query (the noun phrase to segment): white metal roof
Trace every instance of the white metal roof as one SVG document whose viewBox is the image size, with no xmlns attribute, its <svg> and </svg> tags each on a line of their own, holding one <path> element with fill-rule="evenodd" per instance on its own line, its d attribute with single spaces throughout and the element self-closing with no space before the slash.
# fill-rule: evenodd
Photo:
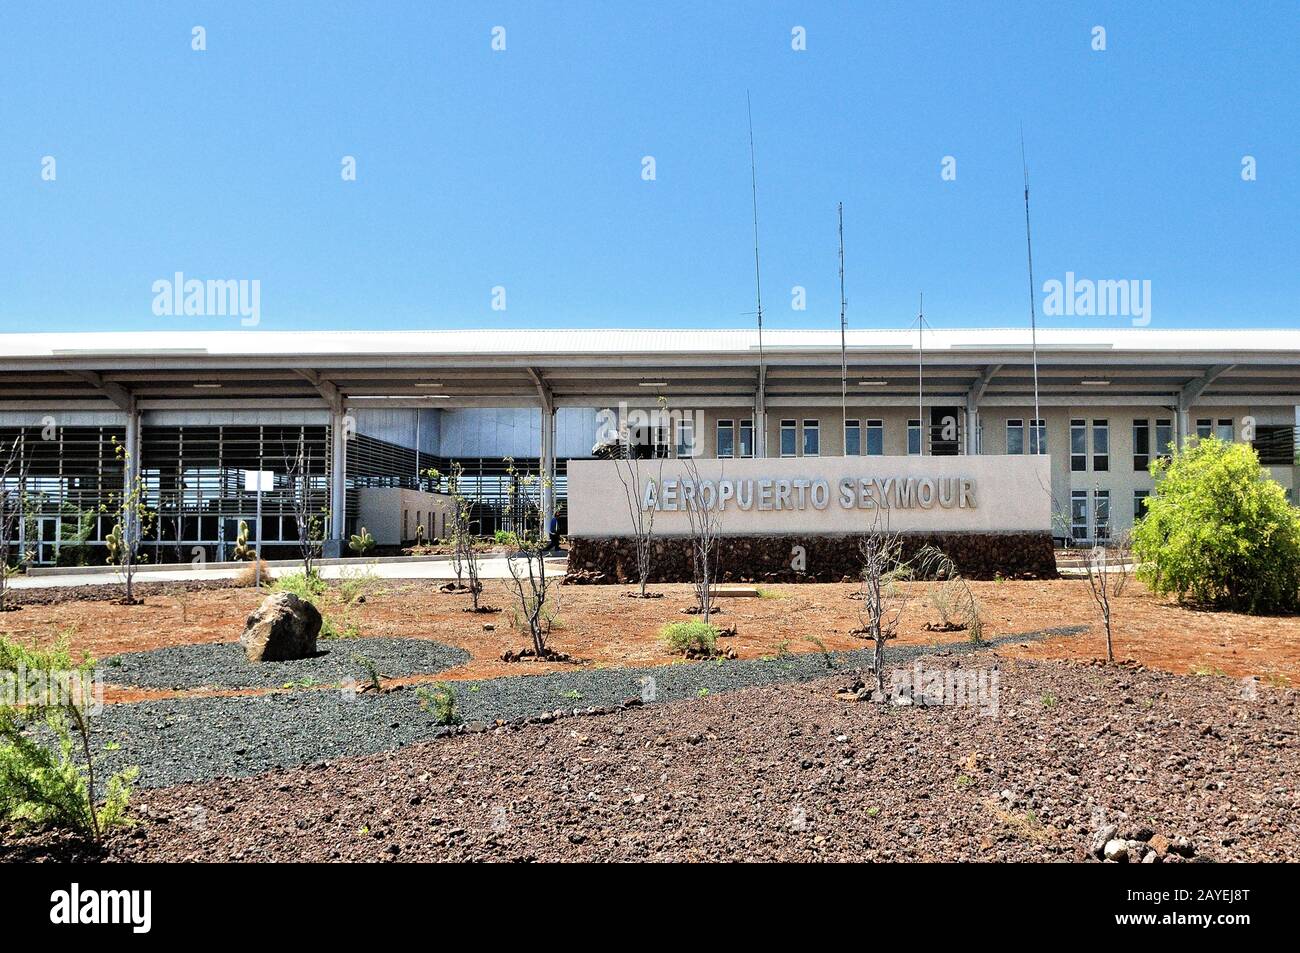
<svg viewBox="0 0 1300 953">
<path fill-rule="evenodd" d="M 758 351 L 758 334 L 753 329 L 482 329 L 410 331 L 275 331 L 245 329 L 218 331 L 83 332 L 0 334 L 0 358 L 49 358 L 93 356 L 247 356 L 278 357 L 322 355 L 560 355 L 734 354 Z M 1261 353 L 1300 352 L 1300 329 L 1260 329 L 1040 328 L 1037 341 L 1040 351 L 1118 352 Z M 928 351 L 1023 351 L 1032 345 L 1028 328 L 995 329 L 927 329 L 923 347 Z M 839 351 L 839 330 L 766 330 L 763 336 L 764 349 L 773 353 L 795 351 Z M 849 330 L 847 345 L 856 352 L 917 350 L 918 341 L 916 329 Z"/>
</svg>

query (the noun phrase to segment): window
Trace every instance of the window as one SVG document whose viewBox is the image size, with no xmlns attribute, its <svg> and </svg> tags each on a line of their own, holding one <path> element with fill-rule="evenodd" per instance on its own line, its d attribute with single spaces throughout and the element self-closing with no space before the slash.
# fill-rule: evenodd
<svg viewBox="0 0 1300 953">
<path fill-rule="evenodd" d="M 1149 420 L 1133 420 L 1133 471 L 1147 471 L 1150 461 L 1150 429 Z"/>
<path fill-rule="evenodd" d="M 919 455 L 922 451 L 922 444 L 921 421 L 918 419 L 909 419 L 908 423 L 907 440 L 907 451 L 908 455 Z"/>
<path fill-rule="evenodd" d="M 1087 440 L 1086 421 L 1082 419 L 1072 419 L 1070 424 L 1071 448 L 1071 470 L 1075 472 L 1087 471 Z"/>
<path fill-rule="evenodd" d="M 732 420 L 718 420 L 717 425 L 717 458 L 732 458 L 734 454 L 734 424 Z"/>
<path fill-rule="evenodd" d="M 1155 423 L 1156 445 L 1156 453 L 1161 456 L 1167 456 L 1174 439 L 1171 419 L 1157 419 Z"/>
<path fill-rule="evenodd" d="M 753 420 L 740 420 L 740 456 L 743 458 L 752 458 L 754 453 L 753 440 Z"/>
<path fill-rule="evenodd" d="M 1206 438 L 1212 435 L 1213 427 L 1213 419 L 1204 418 L 1196 420 L 1196 436 L 1199 438 Z"/>
<path fill-rule="evenodd" d="M 676 456 L 680 458 L 689 458 L 694 456 L 695 451 L 694 424 L 693 420 L 684 417 L 677 422 L 677 433 Z"/>
<path fill-rule="evenodd" d="M 1094 517 L 1095 523 L 1094 540 L 1100 542 L 1110 539 L 1110 490 L 1094 490 Z"/>
<path fill-rule="evenodd" d="M 1296 464 L 1296 429 L 1286 425 L 1258 425 L 1256 429 L 1256 435 L 1252 444 L 1259 456 L 1261 464 L 1268 466 L 1290 466 Z"/>
<path fill-rule="evenodd" d="M 857 420 L 846 420 L 844 435 L 844 452 L 846 456 L 857 456 L 862 454 L 861 439 L 861 423 Z"/>
<path fill-rule="evenodd" d="M 1008 419 L 1006 425 L 1007 430 L 1006 449 L 1007 454 L 1019 455 L 1024 453 L 1024 430 L 1023 419 Z"/>
<path fill-rule="evenodd" d="M 1047 436 L 1045 420 L 1040 418 L 1034 421 L 1031 433 L 1031 444 L 1030 453 L 1035 454 L 1043 454 L 1047 453 Z"/>
<path fill-rule="evenodd" d="M 1232 442 L 1234 439 L 1234 428 L 1232 418 L 1226 419 L 1218 419 L 1216 429 L 1216 435 L 1219 440 L 1226 442 Z"/>
<path fill-rule="evenodd" d="M 1092 421 L 1093 457 L 1093 471 L 1109 471 L 1109 433 L 1108 420 L 1102 419 Z"/>
<path fill-rule="evenodd" d="M 883 436 L 883 420 L 866 420 L 866 454 L 871 455 L 884 455 Z"/>
<path fill-rule="evenodd" d="M 662 425 L 658 425 L 653 428 L 654 449 L 653 454 L 653 458 L 667 458 L 669 455 L 669 440 L 668 427 Z"/>
<path fill-rule="evenodd" d="M 1076 541 L 1086 541 L 1088 537 L 1088 495 L 1086 490 L 1072 490 L 1071 495 L 1071 536 Z"/>
<path fill-rule="evenodd" d="M 792 419 L 785 419 L 780 421 L 780 457 L 794 457 L 796 453 L 796 421 Z"/>
<path fill-rule="evenodd" d="M 1134 521 L 1140 520 L 1146 514 L 1146 504 L 1151 491 L 1147 490 L 1134 490 Z"/>
<path fill-rule="evenodd" d="M 820 450 L 819 421 L 815 419 L 804 419 L 803 424 L 803 456 L 819 456 Z"/>
</svg>

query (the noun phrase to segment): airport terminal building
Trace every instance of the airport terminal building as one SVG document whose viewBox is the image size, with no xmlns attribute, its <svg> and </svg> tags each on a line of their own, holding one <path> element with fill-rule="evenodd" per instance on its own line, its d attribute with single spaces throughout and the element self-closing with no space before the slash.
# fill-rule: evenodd
<svg viewBox="0 0 1300 953">
<path fill-rule="evenodd" d="M 15 445 L 29 510 L 17 534 L 40 563 L 103 562 L 104 538 L 112 529 L 111 500 L 138 477 L 154 514 L 142 546 L 151 562 L 228 559 L 241 520 L 248 523 L 269 557 L 295 553 L 294 495 L 306 486 L 332 552 L 360 525 L 368 526 L 383 553 L 445 531 L 446 500 L 426 471 L 460 464 L 481 533 L 510 528 L 505 502 L 512 489 L 530 495 L 547 526 L 553 513 L 562 533 L 585 500 L 568 495 L 568 463 L 620 453 L 623 433 L 641 457 L 709 460 L 796 459 L 812 473 L 826 457 L 1048 456 L 1053 537 L 1083 546 L 1130 527 L 1153 487 L 1147 467 L 1171 444 L 1206 434 L 1253 444 L 1274 478 L 1296 499 L 1300 418 L 1300 330 L 1156 330 L 1039 329 L 1035 348 L 1028 329 L 851 330 L 842 349 L 839 331 L 767 331 L 739 330 L 487 330 L 400 332 L 259 332 L 0 334 L 0 459 Z M 543 477 L 519 483 L 519 473 Z"/>
</svg>

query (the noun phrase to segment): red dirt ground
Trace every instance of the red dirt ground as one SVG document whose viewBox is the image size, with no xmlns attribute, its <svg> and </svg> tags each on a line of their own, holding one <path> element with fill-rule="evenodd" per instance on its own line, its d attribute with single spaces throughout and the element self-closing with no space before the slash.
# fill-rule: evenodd
<svg viewBox="0 0 1300 953">
<path fill-rule="evenodd" d="M 1300 683 L 1300 617 L 1257 617 L 1195 610 L 1153 596 L 1139 583 L 1132 581 L 1114 605 L 1116 656 L 1179 674 L 1255 675 L 1276 684 Z M 33 606 L 0 617 L 0 633 L 44 645 L 67 631 L 73 649 L 101 657 L 170 645 L 233 641 L 264 595 L 252 589 L 214 589 L 149 596 L 141 606 L 126 607 L 108 602 L 73 601 Z M 486 581 L 483 601 L 504 610 L 487 616 L 465 612 L 468 596 L 439 592 L 431 582 L 369 581 L 364 602 L 345 606 L 336 587 L 323 598 L 322 607 L 341 629 L 355 624 L 361 636 L 433 638 L 469 651 L 472 661 L 437 677 L 468 680 L 557 670 L 561 663 L 501 663 L 502 652 L 527 646 L 528 637 L 511 626 L 512 595 L 502 581 Z M 550 641 L 553 647 L 595 667 L 671 664 L 680 660 L 661 643 L 658 633 L 665 623 L 693 618 L 681 611 L 694 602 L 690 585 L 654 586 L 665 598 L 648 600 L 627 598 L 623 586 L 556 586 L 558 623 Z M 736 637 L 725 641 L 743 659 L 788 652 L 819 652 L 811 636 L 832 650 L 858 648 L 867 643 L 849 632 L 860 625 L 851 584 L 805 584 L 764 586 L 765 598 L 725 598 L 718 622 L 739 629 Z M 1081 623 L 1093 627 L 1086 634 L 1004 646 L 1002 654 L 1031 658 L 1104 658 L 1104 636 L 1086 582 L 1080 580 L 973 582 L 989 638 Z M 940 621 L 923 582 L 904 584 L 910 598 L 900 627 L 899 644 L 963 641 L 966 634 L 926 631 L 923 625 Z M 114 690 L 108 700 L 126 701 L 172 693 Z"/>
</svg>

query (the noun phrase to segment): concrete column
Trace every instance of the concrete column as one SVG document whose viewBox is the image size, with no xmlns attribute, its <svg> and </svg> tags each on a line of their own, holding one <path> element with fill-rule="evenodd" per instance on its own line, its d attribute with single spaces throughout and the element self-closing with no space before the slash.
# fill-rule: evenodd
<svg viewBox="0 0 1300 953">
<path fill-rule="evenodd" d="M 761 459 L 767 457 L 767 422 L 765 402 L 765 371 L 760 373 L 755 399 L 754 419 L 753 452 L 754 458 Z"/>
<path fill-rule="evenodd" d="M 349 424 L 341 407 L 331 413 L 330 423 L 331 435 L 330 506 L 330 520 L 329 529 L 321 554 L 327 558 L 337 558 L 342 555 L 346 521 L 346 461 Z"/>
<path fill-rule="evenodd" d="M 978 407 L 974 402 L 968 402 L 966 409 L 966 430 L 965 451 L 966 455 L 975 455 L 979 453 L 978 444 L 979 412 Z"/>
<path fill-rule="evenodd" d="M 1191 433 L 1190 420 L 1190 407 L 1180 406 L 1176 415 L 1176 431 L 1175 441 L 1177 446 L 1181 448 L 1187 445 Z"/>
<path fill-rule="evenodd" d="M 132 406 L 126 411 L 126 423 L 125 442 L 126 464 L 124 471 L 123 500 L 132 502 L 126 512 L 123 528 L 124 537 L 128 549 L 139 542 L 140 527 L 137 512 L 141 501 L 138 497 L 131 499 L 132 494 L 136 493 L 142 471 L 141 460 L 141 435 L 142 425 L 141 414 L 132 401 Z"/>
<path fill-rule="evenodd" d="M 540 421 L 539 475 L 541 483 L 539 490 L 541 513 L 541 535 L 549 539 L 551 520 L 555 510 L 555 452 L 554 448 L 555 428 L 555 409 L 552 402 L 546 401 L 541 408 Z"/>
</svg>

